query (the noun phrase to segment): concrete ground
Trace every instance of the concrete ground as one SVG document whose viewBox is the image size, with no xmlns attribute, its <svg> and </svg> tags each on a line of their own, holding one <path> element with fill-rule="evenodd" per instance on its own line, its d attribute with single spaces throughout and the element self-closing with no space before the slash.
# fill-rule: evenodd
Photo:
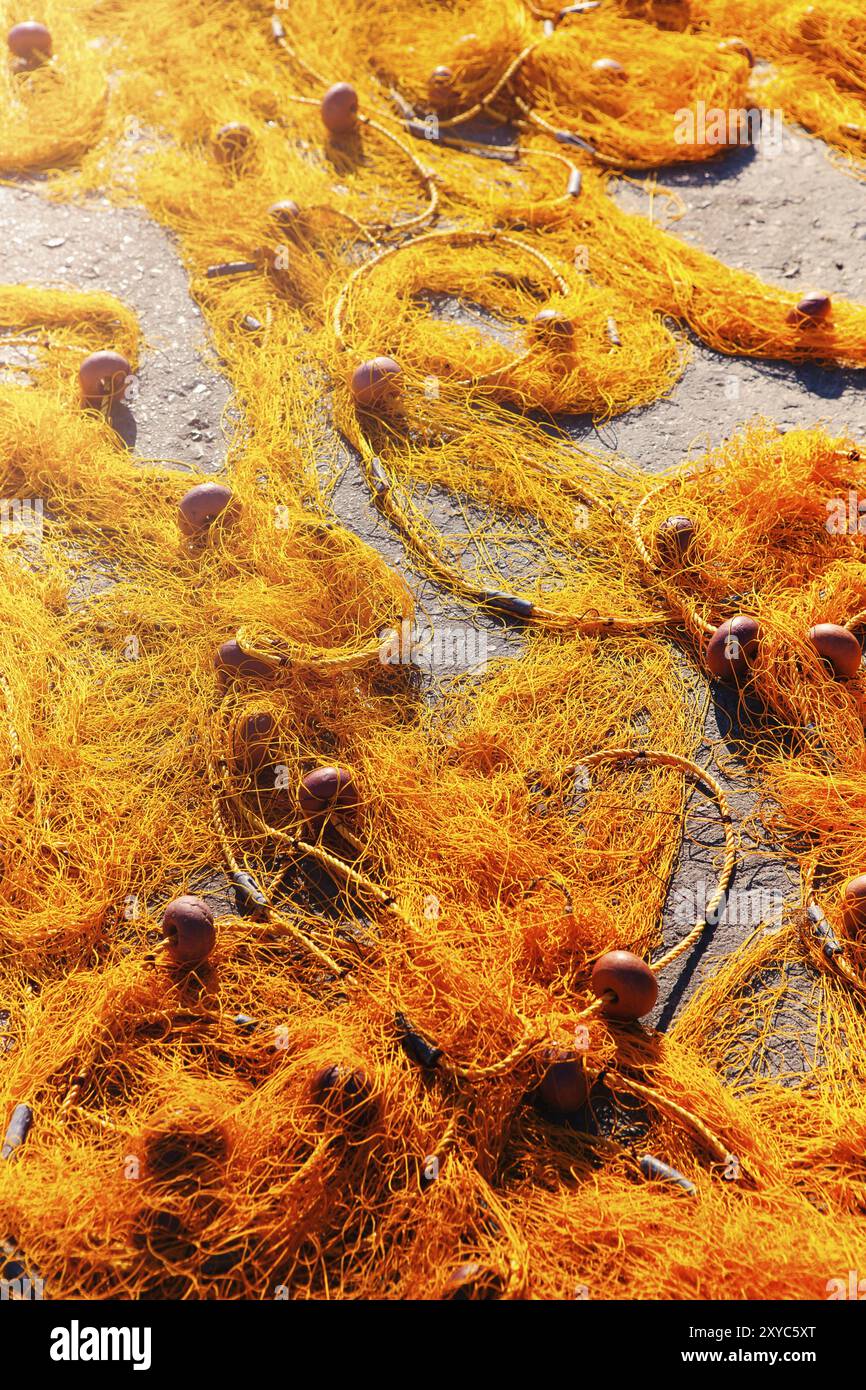
<svg viewBox="0 0 866 1390">
<path fill-rule="evenodd" d="M 98 287 L 123 299 L 138 315 L 149 347 L 141 364 L 139 393 L 125 431 L 131 446 L 142 457 L 179 460 L 207 471 L 221 469 L 227 451 L 221 420 L 231 392 L 208 348 L 205 324 L 188 294 L 187 280 L 170 236 L 138 210 L 118 210 L 98 198 L 82 207 L 48 203 L 36 182 L 0 187 L 1 280 L 82 289 Z M 686 210 L 673 229 L 683 238 L 786 288 L 818 287 L 857 299 L 866 298 L 866 187 L 832 164 L 824 146 L 788 130 L 773 154 L 741 151 L 712 164 L 659 171 L 658 182 L 678 190 Z M 820 423 L 866 437 L 864 374 L 722 357 L 695 344 L 693 359 L 671 397 L 618 418 L 598 430 L 585 420 L 570 421 L 570 433 L 594 448 L 616 450 L 653 472 L 724 440 L 754 415 L 763 414 L 785 427 Z M 770 854 L 745 859 L 738 873 L 731 910 L 674 972 L 667 972 L 655 1020 L 665 1027 L 720 957 L 735 949 L 758 923 L 771 920 L 796 891 L 784 865 Z M 520 655 L 521 633 L 484 618 L 476 619 L 417 572 L 398 539 L 372 507 L 355 459 L 344 449 L 346 469 L 333 497 L 338 516 L 406 574 L 416 593 L 422 621 L 485 632 L 488 655 Z M 665 926 L 666 945 L 689 930 L 688 902 L 699 903 L 714 879 L 713 847 L 719 836 L 702 832 L 698 842 L 685 842 L 678 876 L 671 888 Z M 738 818 L 752 809 L 756 796 L 739 763 L 731 709 L 709 702 L 705 747 L 697 758 L 710 762 L 710 745 L 725 740 L 731 767 L 722 777 L 731 790 Z M 465 532 L 465 513 L 442 495 L 433 504 L 433 517 L 444 532 Z M 624 207 L 646 213 L 649 199 L 630 182 L 616 191 Z M 796 1057 L 786 1055 L 779 1065 L 796 1067 Z M 662 215 L 664 199 L 655 199 L 654 216 Z M 684 681 L 696 680 L 684 667 Z"/>
</svg>

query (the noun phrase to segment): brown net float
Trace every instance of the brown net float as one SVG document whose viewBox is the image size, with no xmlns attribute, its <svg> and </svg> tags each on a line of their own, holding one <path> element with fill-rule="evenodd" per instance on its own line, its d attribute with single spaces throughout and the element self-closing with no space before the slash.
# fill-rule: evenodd
<svg viewBox="0 0 866 1390">
<path fill-rule="evenodd" d="M 344 767 L 324 766 L 305 773 L 301 780 L 298 792 L 298 803 L 303 816 L 314 820 L 332 810 L 345 810 L 357 804 L 357 791 L 354 776 L 350 769 Z"/>
<path fill-rule="evenodd" d="M 455 101 L 454 74 L 451 69 L 442 64 L 433 70 L 428 81 L 427 93 L 431 104 L 438 110 L 444 110 Z"/>
<path fill-rule="evenodd" d="M 832 310 L 832 301 L 829 295 L 820 291 L 811 291 L 800 299 L 789 315 L 789 321 L 793 323 L 799 323 L 804 326 L 816 323 L 822 323 L 830 317 Z"/>
<path fill-rule="evenodd" d="M 183 895 L 167 905 L 161 918 L 161 928 L 168 952 L 175 963 L 184 966 L 200 965 L 212 953 L 216 940 L 216 935 L 213 912 L 205 900 L 195 895 Z"/>
<path fill-rule="evenodd" d="M 545 1073 L 535 1093 L 536 1102 L 553 1118 L 566 1118 L 583 1108 L 589 1093 L 589 1081 L 583 1060 L 578 1056 L 555 1060 Z"/>
<path fill-rule="evenodd" d="M 746 679 L 756 656 L 761 633 L 760 625 L 756 619 L 748 615 L 738 614 L 723 623 L 714 631 L 707 644 L 705 652 L 705 662 L 711 674 L 720 679 L 740 683 Z"/>
<path fill-rule="evenodd" d="M 574 335 L 574 322 L 568 315 L 554 309 L 549 308 L 539 312 L 533 320 L 533 328 L 538 337 L 554 341 L 558 345 L 564 347 L 573 341 Z"/>
<path fill-rule="evenodd" d="M 326 128 L 330 133 L 339 135 L 346 134 L 355 129 L 357 125 L 359 106 L 357 91 L 350 84 L 343 82 L 331 86 L 321 99 L 321 117 Z"/>
<path fill-rule="evenodd" d="M 230 167 L 239 165 L 254 149 L 254 136 L 250 127 L 241 122 L 230 122 L 216 129 L 212 134 L 211 141 L 213 152 L 218 162 Z"/>
<path fill-rule="evenodd" d="M 399 363 L 386 356 L 380 356 L 363 363 L 356 367 L 352 373 L 350 387 L 355 403 L 363 408 L 380 408 L 395 400 L 398 394 L 403 373 Z"/>
<path fill-rule="evenodd" d="M 268 210 L 268 216 L 274 223 L 281 234 L 290 236 L 297 232 L 302 219 L 301 209 L 297 203 L 290 199 L 284 199 L 271 205 Z"/>
<path fill-rule="evenodd" d="M 627 80 L 628 74 L 623 65 L 613 58 L 601 58 L 592 62 L 591 67 L 592 71 L 602 77 L 618 80 Z"/>
<path fill-rule="evenodd" d="M 236 639 L 229 639 L 220 645 L 214 657 L 214 663 L 217 670 L 228 676 L 240 679 L 249 678 L 261 679 L 271 677 L 277 669 L 276 665 L 248 653 Z"/>
<path fill-rule="evenodd" d="M 45 25 L 35 21 L 25 21 L 12 26 L 7 35 L 7 43 L 10 50 L 15 56 L 29 64 L 37 64 L 51 57 L 53 50 L 51 33 Z"/>
<path fill-rule="evenodd" d="M 379 1111 L 379 1102 L 371 1080 L 363 1067 L 343 1062 L 338 1062 L 322 1068 L 313 1079 L 312 1091 L 315 1101 L 325 1115 L 342 1122 L 351 1130 L 358 1132 L 366 1130 L 375 1125 Z"/>
<path fill-rule="evenodd" d="M 273 752 L 277 729 L 275 718 L 269 710 L 263 710 L 248 714 L 241 714 L 236 721 L 230 735 L 235 769 L 250 774 L 259 772 L 270 760 Z"/>
<path fill-rule="evenodd" d="M 183 495 L 178 506 L 178 524 L 184 536 L 192 537 L 208 530 L 218 517 L 223 521 L 234 521 L 238 516 L 239 508 L 232 490 L 220 482 L 197 482 L 196 486 Z"/>
<path fill-rule="evenodd" d="M 198 484 L 187 492 L 179 503 L 179 526 L 182 533 L 188 537 L 196 536 L 209 529 L 217 519 L 228 521 L 236 519 L 238 509 L 232 490 L 223 484 L 213 482 Z"/>
<path fill-rule="evenodd" d="M 85 405 L 99 407 L 112 404 L 121 398 L 127 386 L 131 372 L 130 362 L 119 353 L 108 351 L 100 351 L 92 354 L 83 361 L 79 369 L 79 382 L 82 401 Z"/>
<path fill-rule="evenodd" d="M 693 553 L 696 535 L 696 529 L 690 518 L 683 516 L 674 516 L 664 519 L 656 534 L 656 542 L 660 558 L 664 564 L 680 563 L 688 563 Z"/>
<path fill-rule="evenodd" d="M 848 929 L 861 934 L 866 926 L 866 874 L 861 874 L 849 879 L 843 886 L 841 894 L 841 910 L 843 921 Z"/>
<path fill-rule="evenodd" d="M 602 1011 L 605 1016 L 621 1021 L 635 1021 L 652 1011 L 658 996 L 658 982 L 654 973 L 642 959 L 630 951 L 616 950 L 607 953 L 598 960 L 593 968 L 590 984 L 595 994 L 604 1000 Z"/>
<path fill-rule="evenodd" d="M 862 665 L 862 646 L 850 629 L 834 623 L 819 623 L 809 629 L 808 637 L 817 652 L 830 668 L 835 676 L 841 679 L 851 679 L 857 676 Z"/>
</svg>

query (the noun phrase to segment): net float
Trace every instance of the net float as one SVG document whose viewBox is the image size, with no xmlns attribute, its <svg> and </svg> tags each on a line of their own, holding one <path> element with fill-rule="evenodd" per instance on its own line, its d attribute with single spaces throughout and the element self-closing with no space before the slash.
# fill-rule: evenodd
<svg viewBox="0 0 866 1390">
<path fill-rule="evenodd" d="M 206 271 L 206 276 L 211 279 L 228 277 L 257 271 L 259 267 L 256 261 L 222 262 L 209 266 Z"/>
<path fill-rule="evenodd" d="M 32 1125 L 33 1119 L 33 1111 L 27 1103 L 19 1103 L 14 1108 L 0 1148 L 0 1159 L 9 1159 L 25 1141 Z"/>
<path fill-rule="evenodd" d="M 745 42 L 745 41 L 738 37 L 733 37 L 723 41 L 718 44 L 719 51 L 728 51 L 736 53 L 745 58 L 750 67 L 754 67 L 755 59 L 752 51 Z"/>
<path fill-rule="evenodd" d="M 796 308 L 788 313 L 788 321 L 801 324 L 818 323 L 827 319 L 831 313 L 832 307 L 832 301 L 829 294 L 819 291 L 810 291 L 797 302 Z"/>
<path fill-rule="evenodd" d="M 106 401 L 110 403 L 122 396 L 131 373 L 131 366 L 127 359 L 120 354 L 112 351 L 99 351 L 87 357 L 79 368 L 79 380 L 82 402 L 90 406 L 100 406 Z"/>
<path fill-rule="evenodd" d="M 248 716 L 238 723 L 233 735 L 234 756 L 236 765 L 249 772 L 258 772 L 268 761 L 276 727 L 274 717 L 268 711 L 259 711 Z"/>
<path fill-rule="evenodd" d="M 549 1067 L 535 1093 L 535 1098 L 552 1117 L 564 1118 L 581 1109 L 586 1102 L 589 1091 L 587 1075 L 582 1061 L 576 1057 L 556 1061 Z"/>
<path fill-rule="evenodd" d="M 398 363 L 389 357 L 382 356 L 363 362 L 353 371 L 350 383 L 350 387 L 355 403 L 363 407 L 373 407 L 386 403 L 399 386 L 402 376 L 402 369 Z"/>
<path fill-rule="evenodd" d="M 695 538 L 695 525 L 689 517 L 679 515 L 666 518 L 659 527 L 657 533 L 657 546 L 660 557 L 668 563 L 685 561 L 691 553 Z"/>
<path fill-rule="evenodd" d="M 213 662 L 218 670 L 232 676 L 260 678 L 271 676 L 275 669 L 273 665 L 257 657 L 248 654 L 243 650 L 235 639 L 230 639 L 219 646 Z"/>
<path fill-rule="evenodd" d="M 268 215 L 281 233 L 288 235 L 297 230 L 299 221 L 301 217 L 301 210 L 298 204 L 292 200 L 287 199 L 274 203 L 268 210 Z"/>
<path fill-rule="evenodd" d="M 691 1196 L 697 1196 L 697 1187 L 678 1170 L 649 1154 L 645 1154 L 639 1160 L 640 1171 L 646 1179 L 671 1183 L 679 1187 Z"/>
<path fill-rule="evenodd" d="M 180 965 L 197 965 L 204 961 L 213 950 L 216 940 L 213 912 L 205 900 L 195 895 L 182 895 L 168 904 L 164 910 L 161 925 L 162 932 L 173 960 Z"/>
<path fill-rule="evenodd" d="M 844 885 L 841 892 L 841 912 L 844 925 L 850 930 L 863 930 L 866 926 L 866 873 L 850 878 Z"/>
<path fill-rule="evenodd" d="M 344 134 L 354 129 L 357 123 L 359 103 L 356 90 L 349 83 L 338 83 L 328 89 L 322 99 L 320 109 L 323 122 L 328 131 L 334 134 Z"/>
<path fill-rule="evenodd" d="M 806 910 L 806 918 L 813 937 L 825 958 L 832 961 L 835 957 L 844 954 L 844 948 L 838 938 L 829 919 L 820 904 L 813 899 L 808 904 Z"/>
<path fill-rule="evenodd" d="M 325 766 L 310 771 L 302 777 L 298 793 L 298 802 L 301 812 L 310 819 L 320 816 L 331 810 L 346 809 L 357 804 L 355 780 L 351 769 L 339 766 Z"/>
<path fill-rule="evenodd" d="M 26 21 L 15 25 L 9 31 L 7 37 L 8 47 L 14 55 L 28 63 L 38 63 L 52 56 L 52 37 L 48 27 L 36 21 Z"/>
<path fill-rule="evenodd" d="M 531 601 L 519 596 L 503 591 L 484 590 L 482 594 L 482 601 L 485 608 L 509 618 L 529 619 L 535 614 L 535 606 Z"/>
<path fill-rule="evenodd" d="M 841 679 L 852 679 L 859 673 L 862 659 L 862 649 L 854 634 L 848 629 L 839 625 L 830 623 L 821 623 L 810 628 L 808 636 L 811 643 L 823 660 L 832 668 L 834 675 Z"/>
<path fill-rule="evenodd" d="M 592 71 L 603 76 L 609 76 L 621 80 L 625 79 L 627 75 L 626 69 L 616 60 L 609 58 L 601 58 L 593 62 L 591 66 Z"/>
<path fill-rule="evenodd" d="M 188 491 L 180 501 L 178 513 L 178 522 L 181 532 L 186 536 L 191 537 L 207 529 L 219 517 L 235 511 L 233 494 L 229 488 L 222 484 L 209 482 L 197 485 Z"/>
<path fill-rule="evenodd" d="M 247 125 L 237 122 L 231 122 L 217 129 L 212 136 L 212 143 L 215 156 L 222 164 L 232 164 L 238 162 L 251 148 L 253 141 L 253 133 Z"/>
<path fill-rule="evenodd" d="M 395 1021 L 400 1037 L 400 1041 L 404 1051 L 416 1064 L 426 1069 L 433 1070 L 437 1067 L 442 1055 L 442 1050 L 426 1039 L 410 1022 L 403 1013 L 399 1012 L 395 1014 Z"/>
<path fill-rule="evenodd" d="M 745 675 L 757 654 L 761 630 L 758 621 L 749 615 L 737 615 L 719 626 L 710 638 L 705 653 L 706 664 L 712 675 L 720 679 L 737 681 Z"/>
<path fill-rule="evenodd" d="M 437 66 L 431 74 L 428 80 L 428 96 L 433 106 L 444 106 L 454 97 L 454 73 L 446 66 Z"/>
<path fill-rule="evenodd" d="M 631 952 L 623 950 L 615 950 L 605 954 L 596 963 L 591 974 L 591 988 L 598 997 L 613 996 L 605 999 L 602 1011 L 605 1017 L 621 1021 L 633 1021 L 649 1013 L 655 1005 L 658 995 L 658 984 L 656 976 L 645 961 Z"/>
<path fill-rule="evenodd" d="M 378 1108 L 372 1084 L 366 1072 L 362 1067 L 340 1062 L 322 1068 L 313 1079 L 312 1091 L 314 1099 L 329 1116 L 347 1121 L 355 1128 L 366 1128 L 375 1120 Z"/>
</svg>

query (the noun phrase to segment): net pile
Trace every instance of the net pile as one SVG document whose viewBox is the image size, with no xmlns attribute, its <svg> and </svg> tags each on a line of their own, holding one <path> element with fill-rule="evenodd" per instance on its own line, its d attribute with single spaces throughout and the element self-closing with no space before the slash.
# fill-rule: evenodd
<svg viewBox="0 0 866 1390">
<path fill-rule="evenodd" d="M 134 314 L 107 295 L 13 287 L 0 291 L 0 342 L 20 355 L 0 390 L 0 496 L 13 500 L 2 534 L 0 713 L 2 1115 L 11 1124 L 0 1172 L 0 1215 L 12 1264 L 44 1276 L 47 1297 L 212 1298 L 813 1298 L 858 1264 L 864 1197 L 864 951 L 842 889 L 866 862 L 862 675 L 842 676 L 820 656 L 809 630 L 827 622 L 856 638 L 866 617 L 858 498 L 866 468 L 854 441 L 758 423 L 727 445 L 657 479 L 575 447 L 555 417 L 581 411 L 601 419 L 663 395 L 686 366 L 685 328 L 721 352 L 863 365 L 865 306 L 838 302 L 822 314 L 614 206 L 604 170 L 710 156 L 673 139 L 674 112 L 699 97 L 730 108 L 744 103 L 749 62 L 686 5 L 629 3 L 565 17 L 547 34 L 540 13 L 518 4 L 316 5 L 267 6 L 45 0 L 55 57 L 3 78 L 13 95 L 0 116 L 0 166 L 50 170 L 49 193 L 139 200 L 174 234 L 240 407 L 227 465 L 232 505 L 190 537 L 178 524 L 179 503 L 203 476 L 126 452 L 105 409 L 82 409 L 76 372 L 84 354 L 111 348 L 134 368 L 145 350 Z M 803 882 L 779 929 L 757 927 L 663 1031 L 611 1015 L 610 995 L 591 987 L 593 965 L 610 950 L 635 952 L 666 982 L 712 924 L 732 875 L 739 838 L 723 788 L 700 750 L 716 630 L 742 614 L 761 634 L 734 681 L 749 767 L 768 796 L 762 833 L 780 837 Z M 485 621 L 522 624 L 525 653 L 425 688 L 403 647 L 415 610 L 406 582 L 333 514 L 349 445 L 360 460 L 383 526 L 401 536 L 413 565 Z M 664 950 L 661 915 L 684 837 L 716 847 L 706 909 Z M 161 941 L 163 907 L 183 894 L 204 895 L 216 911 L 216 945 L 203 962 L 183 969 Z M 318 109 L 324 89 L 339 79 L 357 87 L 361 121 L 329 137 Z M 311 812 L 305 779 L 323 765 L 351 770 L 351 797 Z M 466 530 L 441 534 L 428 501 L 437 488 L 460 500 Z M 362 363 L 387 355 L 401 370 L 364 400 Z M 497 159 L 482 145 L 481 116 L 501 142 Z M 2 6 L 6 26 L 27 17 L 16 3 Z"/>
<path fill-rule="evenodd" d="M 695 23 L 734 28 L 772 64 L 762 99 L 768 104 L 778 103 L 790 118 L 800 123 L 811 133 L 820 137 L 846 158 L 842 165 L 862 179 L 866 149 L 866 115 L 864 73 L 866 51 L 860 7 L 852 0 L 836 0 L 831 4 L 814 5 L 802 0 L 771 9 L 750 3 L 723 4 L 716 0 L 702 0 L 692 8 Z"/>
</svg>

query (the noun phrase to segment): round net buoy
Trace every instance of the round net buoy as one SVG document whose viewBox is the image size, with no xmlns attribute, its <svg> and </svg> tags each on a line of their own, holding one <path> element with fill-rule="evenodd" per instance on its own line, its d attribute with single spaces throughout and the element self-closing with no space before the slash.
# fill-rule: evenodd
<svg viewBox="0 0 866 1390">
<path fill-rule="evenodd" d="M 428 80 L 427 90 L 430 102 L 435 108 L 440 109 L 448 106 L 454 99 L 454 75 L 451 69 L 444 65 L 435 67 Z"/>
<path fill-rule="evenodd" d="M 665 564 L 682 563 L 689 559 L 693 550 L 695 538 L 695 526 L 689 517 L 679 515 L 666 518 L 659 526 L 656 537 L 658 554 Z"/>
<path fill-rule="evenodd" d="M 186 493 L 179 504 L 178 523 L 183 534 L 188 537 L 194 536 L 208 529 L 218 517 L 229 518 L 234 512 L 234 496 L 230 489 L 224 485 L 215 482 L 196 485 Z"/>
<path fill-rule="evenodd" d="M 119 399 L 124 392 L 132 370 L 129 361 L 120 354 L 112 351 L 99 351 L 87 357 L 82 363 L 79 369 L 79 380 L 82 402 L 87 405 L 96 406 Z"/>
<path fill-rule="evenodd" d="M 745 41 L 738 37 L 734 37 L 721 41 L 718 45 L 718 49 L 723 52 L 733 52 L 738 54 L 745 58 L 748 63 L 750 68 L 754 66 L 755 61 L 754 54 Z"/>
<path fill-rule="evenodd" d="M 230 639 L 219 646 L 215 658 L 215 667 L 221 672 L 229 676 L 263 678 L 273 674 L 274 667 L 260 658 L 249 655 L 241 648 L 236 639 Z"/>
<path fill-rule="evenodd" d="M 795 308 L 788 313 L 788 322 L 799 323 L 802 327 L 823 322 L 830 316 L 832 309 L 832 301 L 830 295 L 824 292 L 815 290 L 807 292 L 798 302 Z"/>
<path fill-rule="evenodd" d="M 594 993 L 600 997 L 610 993 L 614 998 L 606 999 L 602 1011 L 605 1017 L 622 1021 L 633 1021 L 649 1013 L 655 1005 L 658 995 L 658 983 L 655 975 L 645 961 L 631 952 L 623 950 L 614 950 L 603 955 L 596 963 L 592 971 L 591 986 Z"/>
<path fill-rule="evenodd" d="M 843 922 L 848 929 L 854 931 L 862 931 L 866 926 L 866 873 L 851 878 L 843 885 L 841 896 L 841 910 Z"/>
<path fill-rule="evenodd" d="M 252 773 L 258 772 L 269 761 L 276 728 L 274 717 L 267 711 L 258 711 L 247 716 L 238 723 L 233 734 L 232 742 L 235 765 L 238 769 Z"/>
<path fill-rule="evenodd" d="M 500 1299 L 501 1294 L 501 1280 L 491 1269 L 475 1261 L 468 1261 L 451 1270 L 441 1294 L 442 1301 L 488 1301 Z"/>
<path fill-rule="evenodd" d="M 356 89 L 347 83 L 338 83 L 331 87 L 322 98 L 320 110 L 323 122 L 328 131 L 334 134 L 345 134 L 356 128 L 359 105 Z"/>
<path fill-rule="evenodd" d="M 349 768 L 338 766 L 325 766 L 313 770 L 302 777 L 298 795 L 298 802 L 301 812 L 310 820 L 333 810 L 345 809 L 356 804 L 356 788 L 353 774 Z"/>
<path fill-rule="evenodd" d="M 217 129 L 212 135 L 212 144 L 215 156 L 220 163 L 229 165 L 238 163 L 252 148 L 253 134 L 249 127 L 239 122 L 231 122 Z"/>
<path fill-rule="evenodd" d="M 862 650 L 860 644 L 850 630 L 839 625 L 830 623 L 822 623 L 809 628 L 809 640 L 815 649 L 837 678 L 844 679 L 852 679 L 859 673 L 862 660 Z"/>
<path fill-rule="evenodd" d="M 399 388 L 402 377 L 402 369 L 397 362 L 388 357 L 382 356 L 364 362 L 354 369 L 350 383 L 350 388 L 356 404 L 366 408 L 371 408 L 387 404 L 394 396 Z"/>
<path fill-rule="evenodd" d="M 371 1080 L 363 1067 L 343 1062 L 337 1062 L 321 1069 L 313 1079 L 312 1092 L 315 1102 L 329 1118 L 340 1121 L 356 1130 L 367 1129 L 373 1125 L 378 1115 L 378 1103 Z"/>
<path fill-rule="evenodd" d="M 589 1088 L 587 1074 L 582 1060 L 576 1056 L 553 1061 L 549 1067 L 536 1090 L 535 1097 L 539 1107 L 553 1118 L 566 1118 L 582 1108 L 588 1098 Z"/>
<path fill-rule="evenodd" d="M 51 56 L 53 50 L 51 33 L 45 25 L 36 21 L 24 21 L 13 26 L 8 32 L 7 43 L 10 50 L 16 57 L 30 64 L 42 62 Z"/>
<path fill-rule="evenodd" d="M 705 656 L 707 666 L 713 676 L 724 680 L 737 682 L 747 675 L 757 654 L 760 635 L 760 626 L 756 619 L 748 615 L 737 615 L 732 619 L 721 624 L 712 635 L 707 646 Z"/>
<path fill-rule="evenodd" d="M 161 925 L 162 933 L 168 944 L 168 951 L 175 963 L 182 965 L 197 965 L 204 961 L 213 950 L 216 940 L 214 917 L 209 905 L 200 897 L 193 895 L 182 895 L 168 904 L 164 910 Z"/>
<path fill-rule="evenodd" d="M 574 321 L 566 314 L 551 307 L 540 311 L 534 318 L 532 324 L 534 336 L 539 340 L 560 348 L 564 347 L 571 343 L 574 336 Z"/>
<path fill-rule="evenodd" d="M 282 235 L 290 235 L 297 231 L 301 217 L 301 210 L 298 204 L 292 200 L 286 199 L 274 203 L 268 210 L 268 215 Z"/>
</svg>

